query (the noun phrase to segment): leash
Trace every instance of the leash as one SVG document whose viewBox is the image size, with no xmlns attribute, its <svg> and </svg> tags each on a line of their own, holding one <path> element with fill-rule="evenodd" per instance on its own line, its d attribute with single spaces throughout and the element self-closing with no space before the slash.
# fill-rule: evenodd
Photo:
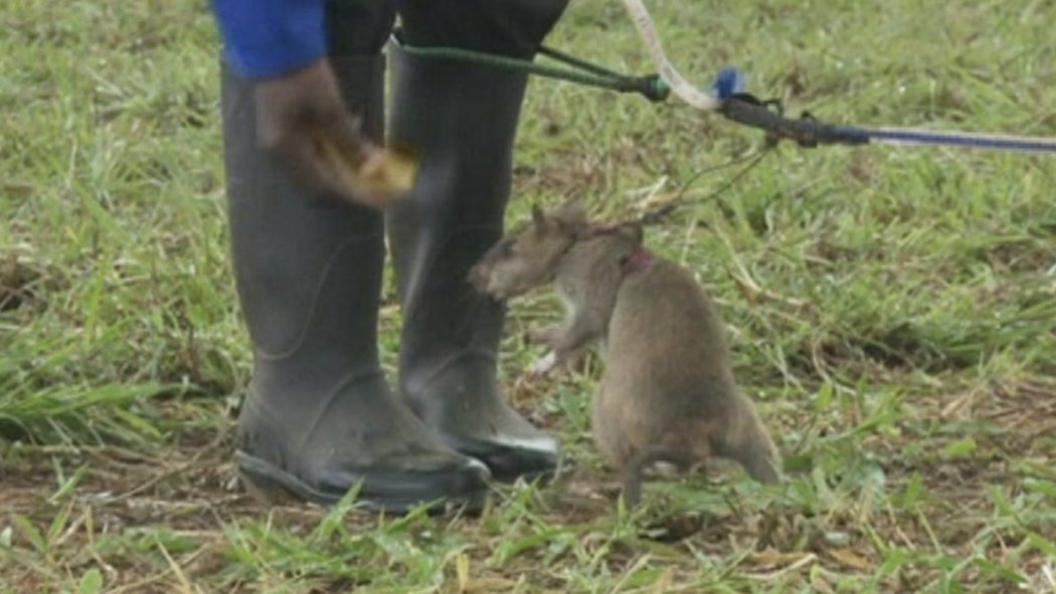
<svg viewBox="0 0 1056 594">
<path fill-rule="evenodd" d="M 659 72 L 658 77 L 668 85 L 675 95 L 694 108 L 705 111 L 713 111 L 719 109 L 722 103 L 722 98 L 706 92 L 692 85 L 680 74 L 667 57 L 664 51 L 652 18 L 640 0 L 624 0 L 624 5 L 631 19 Z"/>
<path fill-rule="evenodd" d="M 641 0 L 622 0 L 631 20 L 659 73 L 632 77 L 541 45 L 538 54 L 560 65 L 539 64 L 532 60 L 442 46 L 410 46 L 402 42 L 399 29 L 393 33 L 392 42 L 411 55 L 451 59 L 483 64 L 623 93 L 636 93 L 654 102 L 664 101 L 672 94 L 691 107 L 701 111 L 718 113 L 730 121 L 764 131 L 769 143 L 789 139 L 802 147 L 811 148 L 823 145 L 852 145 L 881 144 L 903 146 L 940 146 L 1056 155 L 1056 138 L 991 134 L 961 131 L 934 131 L 910 128 L 840 125 L 824 122 L 805 111 L 799 118 L 786 118 L 781 102 L 775 99 L 762 100 L 744 91 L 745 77 L 732 68 L 723 69 L 708 91 L 698 88 L 683 77 L 667 57 L 652 19 Z"/>
<path fill-rule="evenodd" d="M 785 139 L 792 140 L 802 147 L 811 148 L 827 144 L 863 145 L 872 143 L 907 146 L 937 146 L 1011 151 L 1028 153 L 1056 155 L 1056 138 L 1049 138 L 953 131 L 932 131 L 909 128 L 872 128 L 832 124 L 820 121 L 808 112 L 804 112 L 799 119 L 792 119 L 784 116 L 783 107 L 778 100 L 762 101 L 746 92 L 729 94 L 720 105 L 719 112 L 730 120 L 765 131 L 768 137 L 776 141 Z"/>
<path fill-rule="evenodd" d="M 639 217 L 638 223 L 643 226 L 648 226 L 657 224 L 678 208 L 684 205 L 684 197 L 686 192 L 693 183 L 703 175 L 713 173 L 747 161 L 745 166 L 733 175 L 720 187 L 704 196 L 701 200 L 710 201 L 734 186 L 753 169 L 771 152 L 775 145 L 769 141 L 762 150 L 732 159 L 724 163 L 699 170 L 692 175 L 682 186 L 675 198 Z"/>
<path fill-rule="evenodd" d="M 703 111 L 717 111 L 730 120 L 748 126 L 764 130 L 771 140 L 789 139 L 804 147 L 815 147 L 822 144 L 860 145 L 874 143 L 897 145 L 941 146 L 1056 154 L 1056 138 L 1044 138 L 955 131 L 941 132 L 907 128 L 874 128 L 835 125 L 819 121 L 806 111 L 799 119 L 787 119 L 778 100 L 762 101 L 744 92 L 744 76 L 731 69 L 724 70 L 713 85 L 711 95 L 694 86 L 678 73 L 663 51 L 653 20 L 641 0 L 623 0 L 623 4 L 650 54 L 662 80 L 669 85 L 674 94 L 690 106 Z"/>
<path fill-rule="evenodd" d="M 637 93 L 654 102 L 667 100 L 671 90 L 659 75 L 636 76 L 626 75 L 580 59 L 546 46 L 541 46 L 536 53 L 562 65 L 556 66 L 537 63 L 531 60 L 458 48 L 441 46 L 411 46 L 401 41 L 401 32 L 397 29 L 391 37 L 391 42 L 405 52 L 415 56 L 457 60 L 496 67 L 623 93 Z"/>
</svg>

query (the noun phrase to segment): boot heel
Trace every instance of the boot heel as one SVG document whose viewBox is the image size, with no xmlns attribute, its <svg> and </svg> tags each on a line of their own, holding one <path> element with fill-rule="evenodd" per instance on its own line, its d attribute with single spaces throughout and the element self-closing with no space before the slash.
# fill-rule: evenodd
<svg viewBox="0 0 1056 594">
<path fill-rule="evenodd" d="M 248 494 L 257 501 L 266 505 L 280 505 L 297 504 L 303 500 L 299 496 L 280 481 L 272 477 L 268 473 L 252 468 L 259 462 L 239 452 L 234 456 L 236 457 L 237 475 L 240 483 Z"/>
</svg>

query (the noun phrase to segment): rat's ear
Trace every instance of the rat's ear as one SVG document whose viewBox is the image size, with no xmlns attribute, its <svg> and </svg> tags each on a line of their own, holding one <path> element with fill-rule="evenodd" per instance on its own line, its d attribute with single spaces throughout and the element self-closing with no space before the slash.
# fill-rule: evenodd
<svg viewBox="0 0 1056 594">
<path fill-rule="evenodd" d="M 582 225 L 586 223 L 586 210 L 581 199 L 577 197 L 573 197 L 566 201 L 558 210 L 555 214 L 555 218 L 563 223 L 571 225 Z"/>
<path fill-rule="evenodd" d="M 536 228 L 540 230 L 546 229 L 547 225 L 547 220 L 545 215 L 541 208 L 537 205 L 532 205 L 532 216 L 533 222 Z"/>
</svg>

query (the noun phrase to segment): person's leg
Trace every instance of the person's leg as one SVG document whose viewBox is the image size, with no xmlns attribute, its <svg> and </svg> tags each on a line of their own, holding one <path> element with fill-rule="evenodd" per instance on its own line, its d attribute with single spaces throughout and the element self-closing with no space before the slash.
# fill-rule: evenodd
<svg viewBox="0 0 1056 594">
<path fill-rule="evenodd" d="M 417 182 L 410 196 L 391 208 L 388 223 L 404 316 L 400 358 L 400 387 L 412 407 L 451 447 L 485 462 L 498 479 L 547 474 L 555 468 L 558 454 L 557 442 L 532 426 L 505 402 L 496 380 L 497 355 L 505 312 L 503 306 L 476 292 L 466 280 L 468 269 L 503 234 L 503 218 L 510 191 L 513 143 L 527 76 L 486 65 L 411 55 L 391 45 L 395 73 L 390 142 L 416 151 L 421 159 Z M 562 13 L 567 0 L 400 0 L 398 4 L 403 26 L 402 39 L 410 45 L 459 47 L 522 57 L 530 56 Z"/>
<path fill-rule="evenodd" d="M 360 500 L 372 507 L 397 511 L 425 501 L 442 500 L 480 504 L 486 491 L 487 471 L 481 463 L 448 449 L 403 403 L 390 394 L 378 361 L 376 327 L 384 257 L 382 214 L 308 192 L 293 183 L 277 158 L 257 148 L 252 84 L 224 66 L 222 85 L 223 116 L 232 252 L 238 292 L 254 348 L 254 375 L 239 418 L 237 462 L 241 474 L 251 488 L 282 491 L 319 503 L 334 503 L 361 482 Z M 381 1 L 346 1 L 328 8 L 332 63 L 350 110 L 361 115 L 366 133 L 376 140 L 382 138 L 384 58 L 378 52 L 392 26 L 393 10 Z"/>
</svg>

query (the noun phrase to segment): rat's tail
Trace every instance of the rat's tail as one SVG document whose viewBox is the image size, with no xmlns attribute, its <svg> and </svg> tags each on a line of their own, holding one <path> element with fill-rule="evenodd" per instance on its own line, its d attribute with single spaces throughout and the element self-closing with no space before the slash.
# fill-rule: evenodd
<svg viewBox="0 0 1056 594">
<path fill-rule="evenodd" d="M 772 484 L 780 481 L 780 456 L 769 434 L 759 418 L 754 406 L 746 397 L 740 395 L 739 404 L 736 408 L 735 418 L 730 420 L 723 435 L 714 443 L 716 451 L 719 455 L 736 461 L 742 465 L 751 477 L 763 483 Z"/>
</svg>

